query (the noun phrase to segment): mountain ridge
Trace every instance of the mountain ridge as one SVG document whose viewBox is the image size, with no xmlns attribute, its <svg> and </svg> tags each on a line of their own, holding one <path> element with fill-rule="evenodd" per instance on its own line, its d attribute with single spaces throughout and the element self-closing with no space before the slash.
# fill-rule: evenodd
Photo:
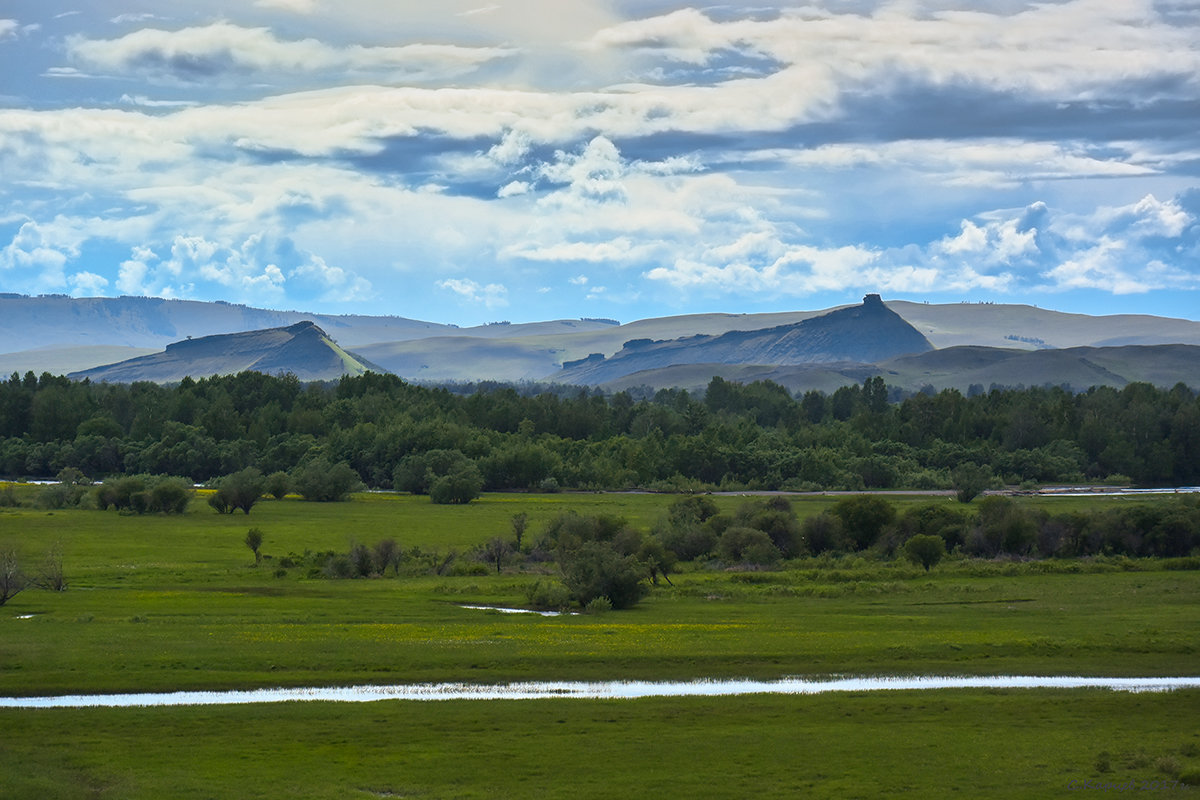
<svg viewBox="0 0 1200 800">
<path fill-rule="evenodd" d="M 311 321 L 302 321 L 289 326 L 187 339 L 170 344 L 161 352 L 69 374 L 72 379 L 105 382 L 124 382 L 145 381 L 169 383 L 188 377 L 196 378 L 256 371 L 272 374 L 289 373 L 304 381 L 336 379 L 344 375 L 359 375 L 369 370 L 384 371 L 378 366 L 359 358 L 340 347 L 321 328 Z"/>
</svg>

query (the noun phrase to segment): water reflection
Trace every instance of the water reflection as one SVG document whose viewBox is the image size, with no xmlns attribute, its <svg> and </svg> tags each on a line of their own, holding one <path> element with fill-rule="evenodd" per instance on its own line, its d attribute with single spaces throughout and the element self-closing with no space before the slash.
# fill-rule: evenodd
<svg viewBox="0 0 1200 800">
<path fill-rule="evenodd" d="M 465 700 L 518 700 L 551 698 L 628 699 L 647 697 L 710 697 L 756 694 L 812 694 L 900 690 L 971 689 L 1070 689 L 1095 688 L 1128 692 L 1155 692 L 1200 688 L 1200 677 L 1120 678 L 1065 676 L 886 676 L 882 677 L 849 677 L 824 680 L 786 679 L 773 681 L 743 680 L 563 682 L 530 682 L 495 685 L 452 683 L 375 686 L 293 688 L 216 692 L 190 692 L 32 697 L 0 697 L 0 708 L 68 708 L 223 705 L 310 701 L 343 702 Z"/>
</svg>

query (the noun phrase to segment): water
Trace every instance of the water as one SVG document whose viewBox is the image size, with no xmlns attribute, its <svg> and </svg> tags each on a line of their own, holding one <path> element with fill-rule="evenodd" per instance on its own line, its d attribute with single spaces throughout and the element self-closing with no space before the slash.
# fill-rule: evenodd
<svg viewBox="0 0 1200 800">
<path fill-rule="evenodd" d="M 40 697 L 0 697 L 0 708 L 163 707 L 314 701 L 341 702 L 468 700 L 520 700 L 554 698 L 587 699 L 631 699 L 647 697 L 711 697 L 758 694 L 805 695 L 844 692 L 956 689 L 1072 689 L 1095 688 L 1127 692 L 1155 692 L 1200 688 L 1200 677 L 1118 678 L 1066 676 L 887 676 L 879 677 L 848 677 L 825 680 L 784 679 L 775 681 L 743 680 L 559 682 L 529 682 L 495 685 L 459 683 L 416 684 L 384 686 L 281 688 L 244 691 L 75 695 Z"/>
</svg>

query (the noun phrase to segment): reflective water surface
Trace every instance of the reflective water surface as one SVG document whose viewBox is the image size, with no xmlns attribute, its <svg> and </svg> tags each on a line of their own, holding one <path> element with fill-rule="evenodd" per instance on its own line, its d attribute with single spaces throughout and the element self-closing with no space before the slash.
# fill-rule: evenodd
<svg viewBox="0 0 1200 800">
<path fill-rule="evenodd" d="M 220 705 L 309 701 L 344 702 L 368 702 L 390 700 L 517 700 L 551 698 L 629 699 L 645 697 L 708 697 L 754 694 L 818 694 L 836 692 L 867 692 L 883 690 L 1093 688 L 1130 692 L 1167 691 L 1200 687 L 1200 677 L 1124 678 L 1065 676 L 885 676 L 881 677 L 848 677 L 823 680 L 787 679 L 772 681 L 740 680 L 567 682 L 530 682 L 495 685 L 457 683 L 266 689 L 245 691 L 156 693 L 35 697 L 0 697 L 0 708 L 65 708 Z"/>
</svg>

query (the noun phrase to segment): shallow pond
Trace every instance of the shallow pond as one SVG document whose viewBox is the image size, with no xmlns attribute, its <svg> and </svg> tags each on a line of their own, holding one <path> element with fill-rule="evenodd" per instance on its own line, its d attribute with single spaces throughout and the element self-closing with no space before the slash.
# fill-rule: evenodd
<svg viewBox="0 0 1200 800">
<path fill-rule="evenodd" d="M 1093 688 L 1130 692 L 1157 692 L 1200 687 L 1200 677 L 1120 678 L 1065 676 L 886 676 L 878 677 L 847 677 L 824 680 L 785 679 L 773 681 L 741 680 L 568 682 L 530 682 L 496 685 L 457 683 L 338 687 L 288 688 L 216 692 L 190 692 L 32 697 L 0 697 L 0 708 L 62 708 L 218 705 L 310 701 L 343 702 L 368 702 L 388 700 L 514 700 L 551 698 L 628 699 L 647 697 L 707 697 L 758 694 L 810 694 L 904 690 L 969 689 L 1070 689 Z"/>
</svg>

